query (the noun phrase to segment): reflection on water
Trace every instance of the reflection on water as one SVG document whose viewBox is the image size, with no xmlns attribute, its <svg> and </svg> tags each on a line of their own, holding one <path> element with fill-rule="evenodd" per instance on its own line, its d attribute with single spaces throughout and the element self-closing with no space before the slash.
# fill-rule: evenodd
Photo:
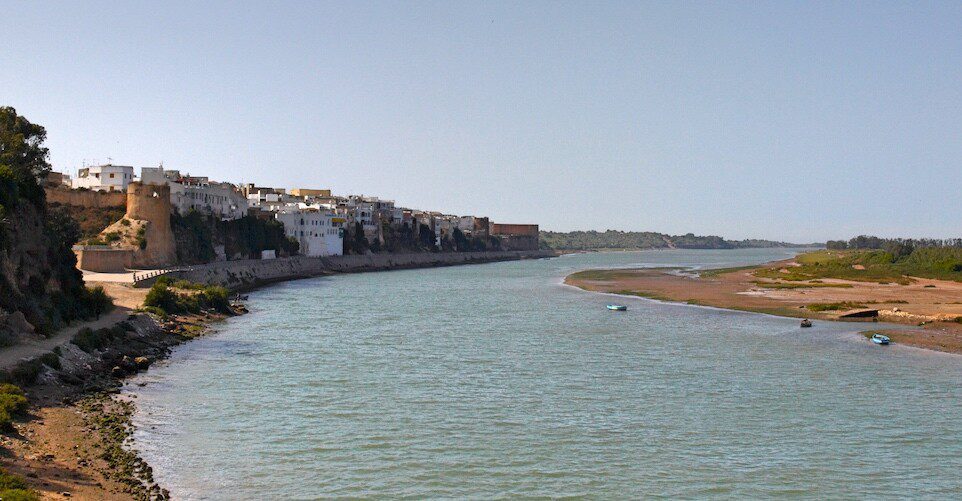
<svg viewBox="0 0 962 501">
<path fill-rule="evenodd" d="M 134 382 L 148 382 L 146 388 L 129 387 L 139 395 L 136 440 L 160 482 L 178 498 L 215 499 L 353 497 L 671 496 L 676 497 L 800 495 L 806 497 L 959 496 L 962 461 L 962 358 L 903 347 L 878 348 L 856 334 L 859 325 L 822 322 L 801 332 L 797 320 L 624 298 L 631 310 L 615 314 L 604 309 L 609 298 L 560 285 L 562 276 L 585 267 L 672 266 L 728 267 L 789 257 L 789 250 L 665 251 L 576 255 L 547 260 L 339 276 L 284 283 L 251 294 L 249 315 L 228 320 L 216 333 L 178 348 L 169 362 L 155 367 Z"/>
</svg>

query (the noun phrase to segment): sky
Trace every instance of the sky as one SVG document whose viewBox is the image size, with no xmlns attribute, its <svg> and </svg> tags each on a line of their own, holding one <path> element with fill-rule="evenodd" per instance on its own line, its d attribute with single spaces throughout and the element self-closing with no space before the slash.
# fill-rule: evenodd
<svg viewBox="0 0 962 501">
<path fill-rule="evenodd" d="M 153 2 L 0 2 L 5 24 L 0 53 L 0 102 L 46 128 L 53 167 L 74 174 L 85 162 L 164 167 L 218 180 L 284 187 L 332 188 L 336 193 L 381 196 L 411 208 L 487 216 L 498 222 L 537 223 L 546 230 L 638 230 L 808 242 L 857 236 L 959 237 L 962 205 L 962 3 L 902 2 Z"/>
</svg>

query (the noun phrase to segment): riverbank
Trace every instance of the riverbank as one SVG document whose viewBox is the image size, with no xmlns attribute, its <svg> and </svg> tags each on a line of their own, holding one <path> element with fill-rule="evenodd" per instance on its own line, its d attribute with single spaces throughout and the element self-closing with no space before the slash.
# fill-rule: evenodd
<svg viewBox="0 0 962 501">
<path fill-rule="evenodd" d="M 212 323 L 222 320 L 226 316 L 210 312 L 194 315 L 179 315 L 163 319 L 134 311 L 142 305 L 148 289 L 116 283 L 97 283 L 105 288 L 117 307 L 108 319 L 123 328 L 100 346 L 86 351 L 70 341 L 74 334 L 44 345 L 44 353 L 56 354 L 56 367 L 40 365 L 34 382 L 24 387 L 31 404 L 29 416 L 14 423 L 14 431 L 0 437 L 4 453 L 0 458 L 0 467 L 20 476 L 44 499 L 166 499 L 167 493 L 153 481 L 150 468 L 129 446 L 128 439 L 133 430 L 130 420 L 136 402 L 118 397 L 117 393 L 123 379 L 167 357 L 174 346 L 205 334 Z M 223 263 L 218 266 L 194 267 L 185 277 L 209 284 L 225 285 L 234 290 L 246 290 L 281 281 L 328 274 L 445 266 L 548 257 L 555 254 L 543 252 L 493 253 L 384 256 L 378 257 L 352 256 L 325 262 L 317 258 Z M 98 328 L 112 328 L 107 325 L 96 324 Z M 69 330 L 73 333 L 81 326 L 74 326 Z M 247 311 L 240 307 L 236 313 Z"/>
<path fill-rule="evenodd" d="M 205 333 L 210 323 L 223 319 L 223 315 L 203 313 L 162 319 L 143 314 L 133 314 L 114 327 L 91 332 L 84 340 L 77 339 L 57 347 L 23 386 L 30 403 L 29 415 L 13 424 L 13 432 L 0 437 L 4 452 L 0 460 L 0 467 L 22 477 L 44 499 L 166 499 L 164 491 L 152 481 L 151 469 L 128 446 L 127 439 L 132 431 L 129 420 L 133 407 L 131 402 L 115 398 L 123 378 L 147 369 L 153 363 L 167 357 L 172 347 Z"/>
<path fill-rule="evenodd" d="M 619 294 L 790 317 L 829 320 L 871 321 L 875 319 L 912 327 L 890 332 L 894 342 L 943 352 L 962 353 L 962 324 L 954 320 L 962 316 L 962 282 L 914 278 L 907 284 L 866 282 L 832 279 L 795 283 L 757 277 L 755 271 L 765 269 L 789 269 L 795 262 L 790 259 L 757 266 L 699 272 L 675 268 L 653 269 L 588 270 L 568 275 L 564 283 L 590 291 Z"/>
</svg>

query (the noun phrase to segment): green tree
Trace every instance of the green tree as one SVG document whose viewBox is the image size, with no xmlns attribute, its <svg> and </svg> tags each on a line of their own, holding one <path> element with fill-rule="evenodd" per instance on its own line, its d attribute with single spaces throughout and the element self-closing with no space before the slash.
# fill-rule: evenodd
<svg viewBox="0 0 962 501">
<path fill-rule="evenodd" d="M 50 166 L 47 160 L 50 151 L 42 145 L 46 138 L 46 131 L 42 126 L 30 123 L 27 119 L 17 114 L 13 107 L 0 107 L 0 192 L 0 203 L 6 206 L 16 203 L 18 198 L 22 197 L 39 207 L 45 203 L 44 191 L 40 182 L 50 171 Z"/>
</svg>

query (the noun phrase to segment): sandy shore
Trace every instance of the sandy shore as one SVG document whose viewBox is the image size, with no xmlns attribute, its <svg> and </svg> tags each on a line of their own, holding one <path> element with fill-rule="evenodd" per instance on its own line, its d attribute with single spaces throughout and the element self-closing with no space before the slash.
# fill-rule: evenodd
<svg viewBox="0 0 962 501">
<path fill-rule="evenodd" d="M 0 467 L 23 478 L 44 499 L 73 499 L 92 500 L 167 499 L 167 493 L 153 481 L 151 469 L 129 445 L 128 440 L 133 430 L 130 420 L 135 403 L 117 396 L 123 378 L 146 369 L 150 364 L 166 357 L 172 347 L 206 333 L 209 324 L 225 317 L 219 314 L 180 315 L 161 321 L 142 314 L 128 317 L 125 313 L 126 323 L 132 326 L 124 338 L 95 353 L 88 353 L 69 343 L 60 346 L 60 369 L 45 368 L 35 383 L 24 387 L 30 402 L 29 415 L 14 422 L 14 431 L 0 435 Z M 128 308 L 142 304 L 146 290 L 113 284 L 106 288 L 120 309 L 126 312 Z M 145 363 L 134 363 L 141 356 Z"/>
<path fill-rule="evenodd" d="M 789 288 L 781 288 L 773 281 L 753 276 L 755 269 L 794 265 L 791 259 L 753 267 L 734 269 L 720 273 L 706 273 L 702 276 L 677 269 L 590 270 L 569 275 L 564 283 L 592 291 L 641 296 L 650 298 L 792 317 L 831 320 L 873 321 L 871 318 L 856 319 L 840 318 L 856 311 L 877 310 L 878 320 L 907 325 L 906 329 L 888 331 L 894 342 L 929 349 L 962 354 L 962 324 L 953 320 L 962 316 L 962 283 L 927 279 L 915 279 L 909 285 L 885 284 L 828 279 L 812 284 L 794 284 Z M 859 306 L 833 311 L 812 311 L 811 304 L 850 303 Z"/>
</svg>

